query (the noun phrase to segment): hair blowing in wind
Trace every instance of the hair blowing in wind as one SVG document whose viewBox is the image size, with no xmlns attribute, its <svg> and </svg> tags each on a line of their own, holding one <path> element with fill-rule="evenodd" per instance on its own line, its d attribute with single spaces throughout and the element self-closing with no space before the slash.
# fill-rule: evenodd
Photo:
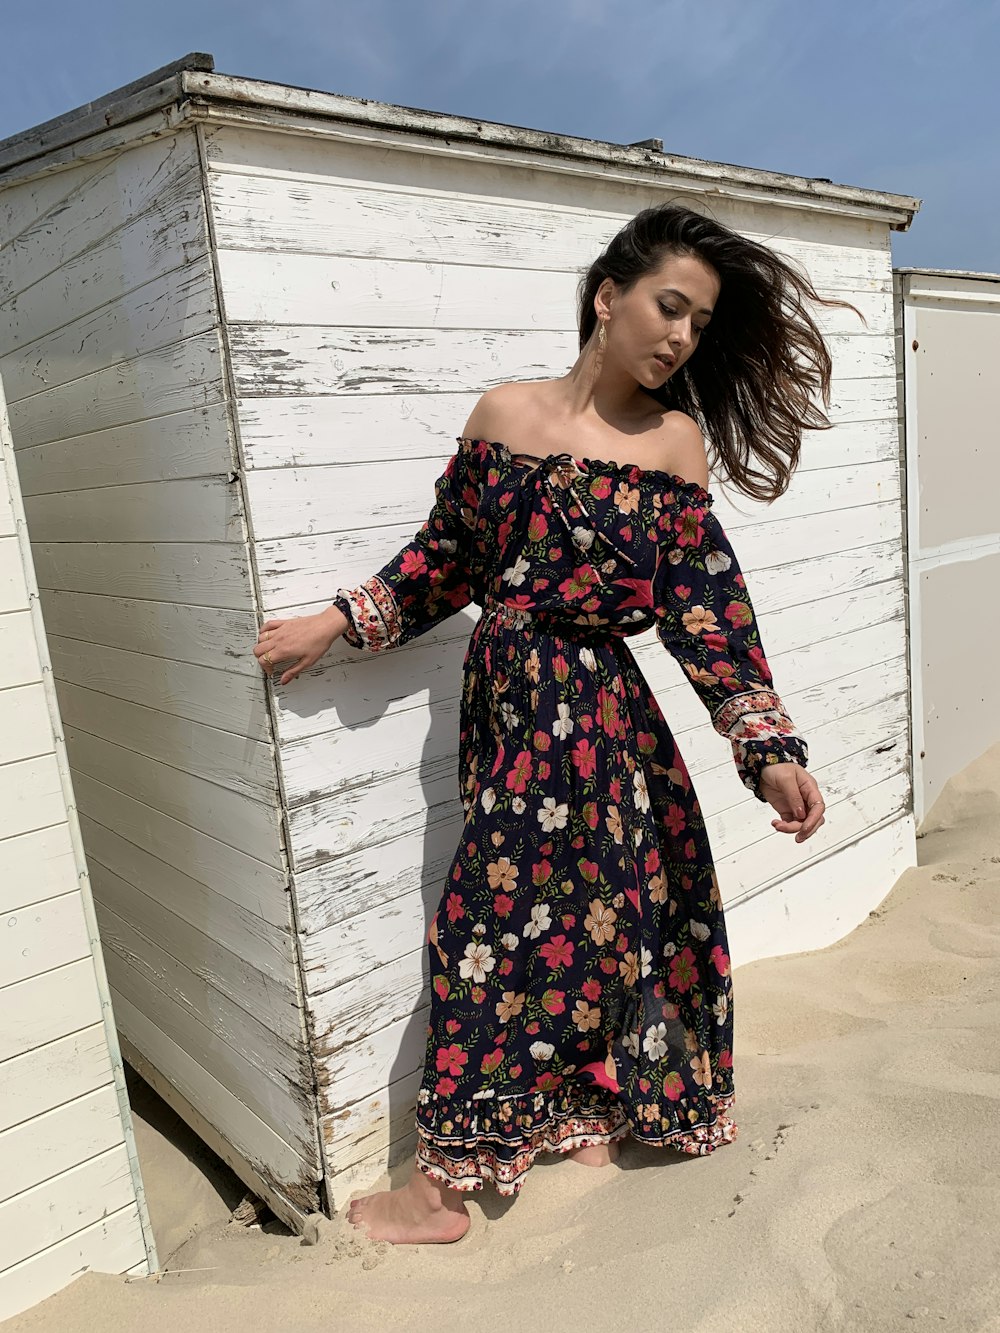
<svg viewBox="0 0 1000 1333">
<path fill-rule="evenodd" d="M 725 475 L 741 492 L 757 500 L 772 501 L 785 492 L 799 461 L 803 430 L 826 430 L 833 426 L 823 409 L 829 407 L 832 362 L 824 337 L 807 308 L 807 303 L 851 308 L 865 324 L 864 317 L 850 301 L 820 297 L 808 277 L 771 249 L 686 206 L 672 203 L 643 209 L 619 231 L 581 279 L 577 298 L 580 349 L 589 341 L 596 324 L 594 297 L 601 283 L 610 277 L 624 292 L 670 255 L 694 255 L 717 272 L 721 286 L 714 313 L 694 355 L 660 390 L 643 388 L 666 407 L 683 411 L 700 424 L 712 453 L 712 467 L 720 460 Z"/>
</svg>

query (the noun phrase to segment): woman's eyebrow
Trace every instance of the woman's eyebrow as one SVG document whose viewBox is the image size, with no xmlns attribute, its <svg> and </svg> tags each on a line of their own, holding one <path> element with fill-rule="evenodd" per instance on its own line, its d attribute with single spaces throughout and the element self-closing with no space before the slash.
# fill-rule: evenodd
<svg viewBox="0 0 1000 1333">
<path fill-rule="evenodd" d="M 668 292 L 678 297 L 686 304 L 690 306 L 692 303 L 689 297 L 679 290 L 667 287 L 669 288 L 660 289 L 664 292 Z M 696 312 L 712 317 L 713 312 L 712 310 L 703 307 Z"/>
</svg>

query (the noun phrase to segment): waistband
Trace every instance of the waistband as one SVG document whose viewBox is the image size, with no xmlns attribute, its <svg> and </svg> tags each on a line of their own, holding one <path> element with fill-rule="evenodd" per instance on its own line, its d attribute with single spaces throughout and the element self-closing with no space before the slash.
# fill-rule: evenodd
<svg viewBox="0 0 1000 1333">
<path fill-rule="evenodd" d="M 488 598 L 483 603 L 481 623 L 497 622 L 509 628 L 520 629 L 530 628 L 534 632 L 589 645 L 613 645 L 623 642 L 627 634 L 622 628 L 573 622 L 562 611 L 535 610 L 514 606 L 500 599 Z"/>
</svg>

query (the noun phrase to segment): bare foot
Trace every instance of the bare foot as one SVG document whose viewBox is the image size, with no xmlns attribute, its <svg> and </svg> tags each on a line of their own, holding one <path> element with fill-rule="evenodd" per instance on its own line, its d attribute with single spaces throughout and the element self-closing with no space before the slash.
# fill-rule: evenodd
<svg viewBox="0 0 1000 1333">
<path fill-rule="evenodd" d="M 588 1166 L 597 1167 L 603 1167 L 618 1161 L 620 1154 L 620 1143 L 615 1140 L 605 1144 L 583 1146 L 566 1152 L 566 1156 L 572 1160 Z"/>
<path fill-rule="evenodd" d="M 471 1220 L 459 1191 L 433 1180 L 414 1165 L 413 1175 L 405 1185 L 392 1191 L 383 1191 L 351 1201 L 347 1216 L 349 1222 L 373 1240 L 384 1240 L 394 1244 L 451 1243 L 461 1238 L 468 1230 Z"/>
</svg>

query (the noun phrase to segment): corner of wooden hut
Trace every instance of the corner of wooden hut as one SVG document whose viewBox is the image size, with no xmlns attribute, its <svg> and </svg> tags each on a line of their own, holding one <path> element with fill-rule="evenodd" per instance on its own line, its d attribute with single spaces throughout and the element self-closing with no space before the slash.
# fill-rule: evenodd
<svg viewBox="0 0 1000 1333">
<path fill-rule="evenodd" d="M 431 505 L 432 485 L 479 394 L 493 383 L 561 374 L 576 356 L 575 295 L 580 272 L 640 207 L 683 199 L 801 263 L 821 292 L 849 298 L 865 313 L 818 309 L 834 359 L 833 431 L 808 436 L 793 487 L 769 509 L 719 495 L 717 509 L 742 554 L 778 687 L 804 733 L 828 804 L 825 836 L 803 847 L 775 837 L 675 662 L 651 639 L 632 641 L 696 779 L 724 889 L 734 963 L 825 945 L 855 927 L 915 859 L 908 718 L 899 406 L 895 366 L 890 232 L 908 227 L 919 201 L 906 196 L 674 155 L 655 142 L 619 145 L 228 76 L 196 56 L 0 146 L 0 355 L 28 524 L 122 1051 L 144 1077 L 290 1226 L 335 1207 L 413 1149 L 413 1110 L 427 1022 L 424 933 L 462 824 L 455 771 L 461 655 L 476 611 L 462 612 L 398 653 L 365 659 L 342 645 L 290 688 L 268 688 L 250 651 L 263 618 L 306 614 L 329 603 L 336 586 L 364 579 L 413 535 Z"/>
</svg>

